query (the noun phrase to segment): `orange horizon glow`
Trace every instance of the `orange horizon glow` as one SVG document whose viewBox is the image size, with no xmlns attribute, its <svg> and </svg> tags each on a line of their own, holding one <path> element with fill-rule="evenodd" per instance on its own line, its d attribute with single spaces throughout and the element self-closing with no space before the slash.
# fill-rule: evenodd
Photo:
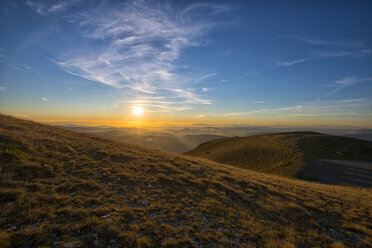
<svg viewBox="0 0 372 248">
<path fill-rule="evenodd" d="M 42 123 L 54 125 L 71 125 L 94 126 L 107 126 L 118 127 L 141 128 L 161 128 L 175 126 L 195 126 L 199 124 L 202 125 L 221 125 L 219 126 L 227 125 L 242 125 L 265 126 L 273 126 L 277 125 L 282 126 L 291 126 L 306 127 L 323 126 L 342 127 L 349 126 L 347 127 L 366 128 L 372 128 L 372 125 L 368 125 L 368 123 L 344 123 L 341 126 L 339 121 L 331 122 L 318 122 L 314 123 L 294 121 L 244 121 L 246 122 L 238 121 L 227 121 L 223 122 L 219 121 L 207 121 L 201 122 L 193 121 L 161 121 L 139 120 L 70 120 L 51 120 L 26 118 L 22 118 Z"/>
<path fill-rule="evenodd" d="M 134 114 L 134 106 L 130 110 L 124 111 L 120 114 L 115 113 L 104 115 L 94 114 L 80 115 L 63 115 L 59 113 L 50 114 L 44 113 L 10 114 L 8 113 L 3 113 L 17 118 L 26 119 L 38 122 L 55 125 L 72 125 L 95 126 L 103 125 L 117 127 L 157 128 L 163 128 L 169 126 L 191 126 L 196 124 L 213 125 L 245 125 L 268 126 L 280 125 L 287 126 L 311 127 L 318 126 L 323 126 L 346 127 L 344 126 L 363 128 L 372 128 L 372 116 L 366 116 L 362 119 L 352 119 L 340 116 L 335 116 L 332 118 L 322 118 L 322 116 L 297 116 L 273 114 L 258 115 L 252 116 L 247 115 L 237 116 L 206 115 L 201 117 L 190 113 L 185 114 L 175 113 L 154 113 L 143 108 L 140 115 Z"/>
</svg>

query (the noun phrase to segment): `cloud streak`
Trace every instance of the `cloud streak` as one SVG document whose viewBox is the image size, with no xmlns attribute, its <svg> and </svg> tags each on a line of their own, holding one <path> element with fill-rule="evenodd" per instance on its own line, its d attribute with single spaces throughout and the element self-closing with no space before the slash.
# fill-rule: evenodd
<svg viewBox="0 0 372 248">
<path fill-rule="evenodd" d="M 365 50 L 351 51 L 330 51 L 332 52 L 326 51 L 318 52 L 314 52 L 314 56 L 305 58 L 303 58 L 291 61 L 281 61 L 277 62 L 278 67 L 279 66 L 286 67 L 301 63 L 310 61 L 315 60 L 329 58 L 345 57 L 350 56 L 358 57 L 367 56 L 372 54 L 372 50 L 368 49 L 363 49 Z"/>
<path fill-rule="evenodd" d="M 62 0 L 58 1 L 45 1 L 31 0 L 27 0 L 25 4 L 29 7 L 35 12 L 41 15 L 45 15 L 52 14 L 63 11 L 68 8 L 79 3 L 83 1 L 84 0 L 72 0 L 66 1 Z"/>
<path fill-rule="evenodd" d="M 34 11 L 39 14 L 44 15 L 46 14 L 45 10 L 45 6 L 38 1 L 34 1 L 28 0 L 26 1 L 26 5 L 27 5 Z"/>
<path fill-rule="evenodd" d="M 304 42 L 311 45 L 322 46 L 343 47 L 363 47 L 368 43 L 364 40 L 356 39 L 334 39 L 332 40 L 313 37 L 304 36 L 286 35 L 281 35 L 280 38 L 285 38 L 292 39 Z"/>
<path fill-rule="evenodd" d="M 292 106 L 276 108 L 270 108 L 260 109 L 242 112 L 238 112 L 219 114 L 214 116 L 233 117 L 239 117 L 261 115 L 284 115 L 301 117 L 310 116 L 326 115 L 331 113 L 335 115 L 344 113 L 347 109 L 351 112 L 356 112 L 360 111 L 360 108 L 364 106 L 368 106 L 368 101 L 364 98 L 357 98 L 353 99 L 347 99 L 333 100 L 319 101 L 305 102 L 301 104 Z"/>
<path fill-rule="evenodd" d="M 350 77 L 346 77 L 344 78 L 336 81 L 335 84 L 336 85 L 334 89 L 330 92 L 324 95 L 326 95 L 327 96 L 335 93 L 345 88 L 353 85 L 360 82 L 371 81 L 372 81 L 372 77 L 370 78 L 366 78 Z"/>
<path fill-rule="evenodd" d="M 211 74 L 207 74 L 202 76 L 198 78 L 193 82 L 196 82 L 197 83 L 202 81 L 206 79 L 217 75 L 217 73 L 209 73 Z"/>
</svg>

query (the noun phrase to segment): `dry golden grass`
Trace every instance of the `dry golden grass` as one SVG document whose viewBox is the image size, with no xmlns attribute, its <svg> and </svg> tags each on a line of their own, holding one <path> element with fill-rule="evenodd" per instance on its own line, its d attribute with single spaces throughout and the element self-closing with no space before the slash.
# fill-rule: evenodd
<svg viewBox="0 0 372 248">
<path fill-rule="evenodd" d="M 207 247 L 372 247 L 372 191 L 368 189 L 324 185 L 283 178 L 219 164 L 206 160 L 168 153 L 127 144 L 0 115 L 0 247 Z"/>
<path fill-rule="evenodd" d="M 225 138 L 210 141 L 202 144 L 186 154 L 193 156 L 205 158 L 218 162 L 266 173 L 290 177 L 301 177 L 304 166 L 311 165 L 316 159 L 366 160 L 372 161 L 372 142 L 351 138 L 324 134 L 312 132 L 291 132 L 289 133 L 281 133 Z"/>
</svg>

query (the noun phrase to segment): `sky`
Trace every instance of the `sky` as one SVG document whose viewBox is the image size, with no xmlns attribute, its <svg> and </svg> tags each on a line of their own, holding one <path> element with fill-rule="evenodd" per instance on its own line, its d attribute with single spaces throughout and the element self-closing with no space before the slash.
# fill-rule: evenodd
<svg viewBox="0 0 372 248">
<path fill-rule="evenodd" d="M 167 1 L 99 1 L 77 0 L 63 1 L 37 0 L 13 1 L 1 0 L 0 8 L 0 113 L 39 121 L 134 126 L 183 125 L 199 123 L 212 124 L 299 125 L 324 125 L 372 127 L 372 1 Z M 134 107 L 141 107 L 144 113 L 137 117 L 133 112 Z"/>
</svg>

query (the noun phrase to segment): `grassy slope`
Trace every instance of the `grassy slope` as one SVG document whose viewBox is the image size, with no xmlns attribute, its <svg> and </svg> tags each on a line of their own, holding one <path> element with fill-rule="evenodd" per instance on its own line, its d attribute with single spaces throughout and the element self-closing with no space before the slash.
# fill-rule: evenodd
<svg viewBox="0 0 372 248">
<path fill-rule="evenodd" d="M 259 135 L 255 135 L 244 137 L 235 137 L 215 140 L 202 144 L 186 154 L 194 156 L 205 158 L 218 162 L 267 173 L 291 177 L 300 177 L 303 167 L 310 164 L 315 160 L 324 158 L 331 159 L 366 160 L 372 160 L 372 142 L 357 139 L 311 132 L 293 132 L 291 133 L 282 133 Z"/>
<path fill-rule="evenodd" d="M 346 246 L 361 247 L 371 247 L 372 243 L 372 190 L 322 185 L 268 175 L 181 155 L 172 154 L 69 131 L 0 115 L 0 247 L 43 247 L 66 247 L 78 245 L 82 247 L 124 247 L 306 247 L 342 247 Z"/>
</svg>

